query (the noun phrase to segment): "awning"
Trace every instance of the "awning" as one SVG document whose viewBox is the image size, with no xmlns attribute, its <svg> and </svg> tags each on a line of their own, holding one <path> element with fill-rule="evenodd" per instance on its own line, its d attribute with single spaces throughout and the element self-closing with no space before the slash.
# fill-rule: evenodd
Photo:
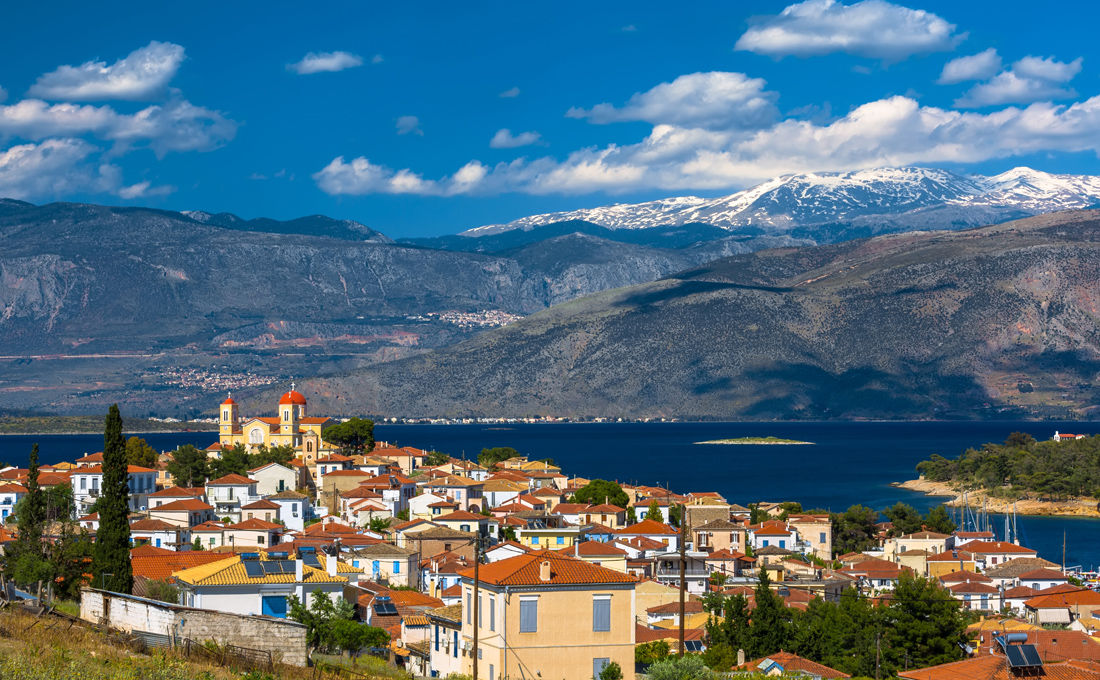
<svg viewBox="0 0 1100 680">
<path fill-rule="evenodd" d="M 1049 623 L 1056 624 L 1069 624 L 1071 620 L 1069 609 L 1059 608 L 1052 609 L 1037 609 L 1038 619 L 1038 623 L 1043 624 Z"/>
</svg>

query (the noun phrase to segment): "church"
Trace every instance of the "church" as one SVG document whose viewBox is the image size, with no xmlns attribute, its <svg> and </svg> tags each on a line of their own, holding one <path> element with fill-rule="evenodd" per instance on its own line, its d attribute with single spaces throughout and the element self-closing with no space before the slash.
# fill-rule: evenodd
<svg viewBox="0 0 1100 680">
<path fill-rule="evenodd" d="M 283 394 L 278 403 L 277 416 L 241 418 L 237 404 L 230 394 L 220 407 L 219 428 L 219 443 L 222 448 L 231 448 L 241 443 L 251 450 L 260 447 L 291 446 L 307 465 L 311 465 L 321 451 L 330 449 L 321 438 L 323 428 L 336 422 L 326 417 L 308 417 L 307 412 L 307 399 L 295 389 L 292 383 L 291 390 Z"/>
</svg>

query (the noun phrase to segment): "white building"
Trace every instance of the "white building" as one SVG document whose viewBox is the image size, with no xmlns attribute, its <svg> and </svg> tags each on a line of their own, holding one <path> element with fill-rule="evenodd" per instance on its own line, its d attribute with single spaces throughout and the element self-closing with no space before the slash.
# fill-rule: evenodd
<svg viewBox="0 0 1100 680">
<path fill-rule="evenodd" d="M 222 518 L 228 517 L 234 522 L 239 521 L 241 517 L 240 510 L 242 505 L 246 505 L 260 499 L 257 493 L 258 481 L 240 475 L 230 474 L 214 480 L 208 481 L 206 485 L 206 492 L 209 503 L 214 506 L 217 517 Z"/>
<path fill-rule="evenodd" d="M 6 522 L 9 516 L 13 515 L 16 504 L 29 490 L 20 484 L 11 483 L 0 485 L 0 523 Z"/>
<path fill-rule="evenodd" d="M 290 468 L 276 463 L 270 463 L 263 466 L 250 470 L 247 476 L 257 482 L 256 491 L 259 496 L 268 496 L 288 490 L 292 491 L 296 488 L 298 480 L 298 473 Z"/>
<path fill-rule="evenodd" d="M 340 598 L 348 580 L 338 574 L 336 557 L 322 555 L 319 564 L 325 564 L 325 570 L 304 564 L 302 559 L 261 559 L 258 553 L 229 556 L 223 560 L 176 572 L 174 576 L 180 589 L 180 604 L 197 608 L 246 615 L 261 615 L 286 618 L 288 614 L 288 597 L 293 595 L 308 606 L 312 601 L 314 591 L 319 590 L 332 598 Z"/>
<path fill-rule="evenodd" d="M 266 499 L 280 506 L 279 517 L 288 531 L 303 531 L 305 521 L 312 518 L 312 506 L 308 503 L 305 495 L 292 490 L 286 490 L 267 497 Z"/>
<path fill-rule="evenodd" d="M 73 469 L 70 477 L 77 517 L 88 514 L 90 506 L 101 496 L 103 488 L 103 472 L 101 464 Z M 155 490 L 157 470 L 131 465 L 128 469 L 129 505 L 131 511 L 135 512 L 147 510 L 149 502 L 149 497 Z"/>
</svg>

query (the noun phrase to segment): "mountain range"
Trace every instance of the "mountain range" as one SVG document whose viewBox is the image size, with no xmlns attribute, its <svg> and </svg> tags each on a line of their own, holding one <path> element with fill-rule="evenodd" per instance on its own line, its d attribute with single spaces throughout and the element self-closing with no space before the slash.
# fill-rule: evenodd
<svg viewBox="0 0 1100 680">
<path fill-rule="evenodd" d="M 1100 194 L 1100 177 L 1053 175 L 1022 168 L 993 177 L 964 177 L 936 169 L 900 168 L 831 175 L 821 174 L 780 178 L 724 199 L 679 198 L 540 216 L 443 237 L 394 240 L 362 223 L 316 215 L 291 220 L 245 219 L 232 214 L 59 203 L 43 205 L 0 199 L 0 382 L 6 407 L 80 413 L 115 401 L 141 413 L 191 416 L 207 409 L 213 394 L 231 388 L 241 394 L 306 376 L 355 375 L 364 392 L 348 396 L 347 406 L 425 413 L 420 402 L 380 388 L 387 370 L 375 365 L 406 359 L 414 374 L 418 354 L 462 358 L 480 331 L 535 314 L 519 328 L 590 306 L 637 285 L 668 286 L 670 281 L 691 280 L 703 267 L 757 269 L 767 262 L 813 259 L 856 238 L 920 227 L 951 230 L 1022 215 L 1092 205 Z M 680 405 L 656 399 L 622 410 L 611 384 L 601 392 L 610 411 L 714 416 L 721 409 L 685 397 Z M 544 402 L 522 398 L 509 406 L 585 415 L 596 413 L 588 398 L 557 398 L 550 389 Z M 682 348 L 670 342 L 669 348 L 703 363 L 712 329 L 702 317 L 683 329 Z M 575 337 L 576 354 L 600 338 L 601 330 Z M 637 366 L 632 346 L 614 347 L 626 366 Z M 502 354 L 501 370 L 519 357 L 505 345 L 493 345 Z M 449 389 L 444 370 L 425 382 Z M 524 337 L 490 329 L 483 338 Z M 625 374 L 607 367 L 608 373 L 631 385 Z M 630 314 L 640 319 L 647 305 Z"/>
<path fill-rule="evenodd" d="M 734 419 L 1089 417 L 1096 410 L 1100 359 L 1100 211 L 1074 211 L 956 232 L 912 232 L 822 246 L 772 250 L 722 259 L 666 278 L 576 299 L 442 350 L 341 375 L 310 380 L 304 384 L 318 408 L 411 416 L 531 416 Z"/>
<path fill-rule="evenodd" d="M 745 236 L 788 235 L 823 243 L 876 234 L 921 229 L 943 229 L 985 225 L 1054 211 L 1087 208 L 1100 204 L 1100 176 L 1050 174 L 1021 166 L 994 176 L 964 176 L 940 169 L 903 167 L 872 169 L 841 173 L 814 173 L 782 176 L 733 194 L 716 198 L 682 196 L 634 204 L 625 204 L 529 216 L 505 224 L 487 225 L 463 232 L 463 236 L 475 238 L 517 230 L 528 231 L 563 222 L 582 221 L 613 230 L 638 230 L 700 223 Z"/>
</svg>

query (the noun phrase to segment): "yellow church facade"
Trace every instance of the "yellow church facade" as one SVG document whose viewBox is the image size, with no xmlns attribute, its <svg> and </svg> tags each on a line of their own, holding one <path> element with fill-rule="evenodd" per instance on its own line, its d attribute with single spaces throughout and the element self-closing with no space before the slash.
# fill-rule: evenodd
<svg viewBox="0 0 1100 680">
<path fill-rule="evenodd" d="M 220 405 L 219 424 L 219 443 L 222 448 L 231 448 L 240 443 L 251 450 L 261 447 L 289 446 L 295 449 L 297 456 L 310 466 L 322 452 L 328 453 L 331 448 L 321 438 L 323 428 L 335 421 L 326 417 L 310 417 L 307 413 L 307 399 L 296 390 L 292 389 L 281 396 L 275 417 L 241 417 L 237 403 L 230 396 Z"/>
</svg>

